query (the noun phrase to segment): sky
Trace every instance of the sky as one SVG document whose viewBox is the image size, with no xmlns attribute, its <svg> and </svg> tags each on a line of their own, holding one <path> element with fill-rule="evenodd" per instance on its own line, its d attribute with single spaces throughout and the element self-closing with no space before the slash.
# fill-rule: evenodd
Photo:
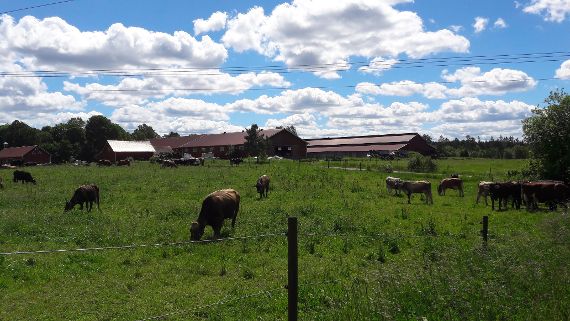
<svg viewBox="0 0 570 321">
<path fill-rule="evenodd" d="M 544 106 L 544 100 L 551 91 L 567 87 L 570 76 L 570 0 L 361 0 L 235 1 L 51 0 L 1 0 L 0 8 L 0 124 L 20 120 L 38 128 L 66 121 L 73 117 L 87 118 L 101 113 L 130 132 L 144 122 L 161 134 L 176 132 L 183 134 L 240 131 L 254 123 L 263 128 L 293 125 L 302 138 L 417 132 L 435 137 L 462 138 L 468 135 L 484 139 L 501 136 L 522 137 L 521 121 L 532 114 L 533 109 Z"/>
</svg>

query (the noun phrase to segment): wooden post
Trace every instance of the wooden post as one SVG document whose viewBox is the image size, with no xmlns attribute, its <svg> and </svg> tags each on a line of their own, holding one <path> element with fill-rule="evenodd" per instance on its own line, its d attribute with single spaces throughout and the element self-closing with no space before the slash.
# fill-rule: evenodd
<svg viewBox="0 0 570 321">
<path fill-rule="evenodd" d="M 359 170 L 362 171 L 362 162 L 360 162 L 359 165 Z"/>
<path fill-rule="evenodd" d="M 483 239 L 484 246 L 488 245 L 487 244 L 488 238 L 488 216 L 483 216 L 483 222 L 482 220 L 483 227 L 481 231 L 481 232 Z"/>
<path fill-rule="evenodd" d="M 297 217 L 288 217 L 288 231 L 287 235 L 288 241 L 288 321 L 297 321 L 298 313 L 297 309 L 298 307 L 298 245 L 297 241 L 298 235 L 297 230 L 298 226 Z"/>
<path fill-rule="evenodd" d="M 328 159 L 328 168 L 330 168 L 330 159 Z"/>
</svg>

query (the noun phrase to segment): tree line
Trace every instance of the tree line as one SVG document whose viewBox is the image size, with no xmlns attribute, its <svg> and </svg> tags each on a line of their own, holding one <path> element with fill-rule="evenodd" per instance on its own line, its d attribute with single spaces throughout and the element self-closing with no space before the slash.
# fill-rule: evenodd
<svg viewBox="0 0 570 321">
<path fill-rule="evenodd" d="M 102 115 L 91 116 L 86 122 L 80 118 L 73 118 L 65 122 L 50 126 L 45 126 L 40 129 L 34 128 L 23 122 L 16 120 L 10 124 L 0 125 L 0 144 L 7 142 L 9 147 L 37 145 L 49 152 L 52 156 L 52 162 L 57 163 L 67 162 L 73 159 L 92 161 L 97 153 L 101 151 L 107 140 L 147 140 L 160 137 L 151 126 L 144 124 L 139 125 L 131 134 L 118 125 Z M 170 132 L 167 136 L 180 136 L 176 133 Z"/>
<path fill-rule="evenodd" d="M 423 135 L 423 138 L 430 144 L 436 148 L 438 156 L 443 157 L 464 157 L 483 158 L 506 159 L 526 159 L 530 157 L 530 146 L 524 140 L 510 136 L 508 137 L 499 136 L 498 138 L 491 137 L 487 140 L 482 140 L 478 137 L 476 138 L 468 135 L 463 139 L 451 139 L 441 136 L 436 142 L 428 135 Z"/>
</svg>

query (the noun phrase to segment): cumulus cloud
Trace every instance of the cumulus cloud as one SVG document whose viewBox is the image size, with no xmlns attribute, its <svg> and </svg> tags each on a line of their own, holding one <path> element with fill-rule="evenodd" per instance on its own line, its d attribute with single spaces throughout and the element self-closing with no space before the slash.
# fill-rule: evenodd
<svg viewBox="0 0 570 321">
<path fill-rule="evenodd" d="M 507 27 L 507 25 L 503 18 L 499 18 L 494 22 L 494 26 L 495 28 L 499 28 L 503 29 Z"/>
<path fill-rule="evenodd" d="M 475 33 L 479 33 L 485 30 L 488 24 L 489 20 L 488 18 L 480 17 L 476 17 L 473 26 Z"/>
<path fill-rule="evenodd" d="M 182 30 L 170 34 L 151 31 L 136 27 L 127 27 L 119 23 L 113 24 L 105 31 L 82 31 L 58 17 L 40 19 L 30 16 L 23 17 L 17 23 L 11 16 L 3 15 L 0 19 L 0 41 L 5 49 L 17 57 L 18 61 L 29 69 L 47 69 L 73 71 L 100 69 L 117 69 L 150 67 L 217 67 L 227 59 L 227 52 L 223 45 L 215 42 L 206 35 L 198 40 Z"/>
<path fill-rule="evenodd" d="M 570 60 L 565 60 L 561 65 L 556 71 L 555 74 L 556 77 L 562 79 L 570 79 Z"/>
<path fill-rule="evenodd" d="M 550 21 L 559 23 L 565 20 L 567 15 L 570 13 L 570 0 L 532 0 L 529 4 L 523 7 L 523 11 L 527 13 L 539 15 L 543 16 L 545 21 Z"/>
<path fill-rule="evenodd" d="M 210 18 L 206 20 L 202 19 L 197 19 L 193 21 L 194 25 L 194 32 L 196 36 L 203 33 L 207 33 L 211 31 L 216 31 L 221 30 L 225 28 L 227 19 L 228 17 L 227 13 L 223 12 L 217 11 L 210 16 Z"/>
<path fill-rule="evenodd" d="M 483 95 L 501 95 L 511 92 L 517 92 L 530 90 L 536 86 L 536 81 L 525 73 L 518 70 L 495 68 L 487 72 L 483 73 L 479 67 L 467 67 L 456 70 L 453 74 L 444 69 L 441 77 L 447 82 L 452 83 L 459 82 L 461 87 L 451 88 L 437 82 L 417 83 L 413 81 L 407 80 L 376 85 L 368 82 L 359 83 L 356 87 L 356 91 L 361 94 L 370 95 L 399 96 L 404 97 L 418 94 L 430 99 L 444 99 L 450 97 L 471 97 Z"/>
<path fill-rule="evenodd" d="M 376 57 L 368 64 L 370 65 L 364 66 L 359 68 L 359 71 L 366 73 L 371 73 L 375 75 L 379 75 L 383 72 L 392 68 L 392 66 L 398 63 L 398 60 L 394 59 L 385 59 L 380 57 Z"/>
<path fill-rule="evenodd" d="M 97 83 L 90 83 L 82 86 L 68 81 L 64 81 L 64 89 L 80 95 L 86 99 L 99 101 L 108 106 L 122 106 L 132 104 L 143 104 L 152 98 L 163 98 L 170 95 L 177 96 L 185 96 L 195 94 L 211 95 L 216 94 L 238 94 L 255 87 L 261 87 L 268 86 L 285 88 L 291 85 L 282 75 L 273 72 L 245 73 L 235 76 L 215 70 L 209 70 L 206 77 L 201 73 L 189 73 L 173 75 L 154 75 L 150 74 L 144 78 L 124 78 L 118 84 L 108 85 Z"/>
<path fill-rule="evenodd" d="M 443 103 L 438 111 L 433 112 L 434 120 L 445 122 L 455 123 L 462 122 L 466 123 L 473 122 L 492 122 L 508 120 L 520 120 L 530 116 L 531 111 L 534 107 L 523 102 L 517 101 L 506 102 L 502 100 L 494 101 L 482 101 L 476 98 L 471 98 L 467 97 L 459 100 L 453 100 Z"/>
<path fill-rule="evenodd" d="M 426 31 L 421 18 L 414 12 L 397 10 L 393 7 L 400 3 L 410 2 L 410 0 L 377 1 L 373 0 L 356 0 L 337 2 L 322 0 L 299 0 L 278 5 L 269 15 L 265 15 L 263 8 L 255 7 L 228 20 L 227 29 L 222 38 L 222 43 L 238 52 L 251 50 L 285 63 L 288 67 L 299 66 L 317 66 L 321 67 L 347 64 L 349 56 L 374 57 L 395 57 L 401 54 L 405 54 L 413 58 L 419 58 L 430 54 L 447 51 L 458 52 L 467 52 L 469 48 L 469 40 L 449 30 Z M 325 77 L 334 78 L 335 68 L 314 72 Z"/>
</svg>

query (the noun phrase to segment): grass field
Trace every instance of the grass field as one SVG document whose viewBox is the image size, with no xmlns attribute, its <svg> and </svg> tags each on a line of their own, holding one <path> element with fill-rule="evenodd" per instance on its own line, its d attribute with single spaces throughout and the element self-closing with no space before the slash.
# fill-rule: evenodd
<svg viewBox="0 0 570 321">
<path fill-rule="evenodd" d="M 136 163 L 131 167 L 108 168 L 61 166 L 29 168 L 39 184 L 35 186 L 11 183 L 12 171 L 0 171 L 6 187 L 0 192 L 0 252 L 160 243 L 189 240 L 189 225 L 197 217 L 202 199 L 210 192 L 222 188 L 233 188 L 241 192 L 241 202 L 235 230 L 227 222 L 222 231 L 224 238 L 286 232 L 288 215 L 299 218 L 299 242 L 300 320 L 452 320 L 568 320 L 570 316 L 570 223 L 568 215 L 561 212 L 512 210 L 493 212 L 483 204 L 475 204 L 477 180 L 489 178 L 489 168 L 494 179 L 504 178 L 507 170 L 520 169 L 523 161 L 457 160 L 439 160 L 436 174 L 393 173 L 389 175 L 432 181 L 435 205 L 424 205 L 417 195 L 408 206 L 406 198 L 387 195 L 384 185 L 386 174 L 376 170 L 382 164 L 368 160 L 362 171 L 329 169 L 326 162 L 301 163 L 285 161 L 229 167 L 226 162 L 206 162 L 207 166 L 164 169 L 149 163 Z M 175 313 L 164 318 L 170 320 L 285 320 L 287 316 L 286 278 L 287 274 L 287 246 L 285 236 L 213 243 L 84 252 L 14 255 L 0 255 L 0 320 L 136 320 Z M 64 204 L 77 186 L 86 183 L 97 183 L 101 191 L 101 210 L 88 213 L 77 210 L 63 213 Z M 442 197 L 436 194 L 437 181 L 451 171 L 465 175 L 465 198 L 460 198 L 454 190 Z M 259 200 L 253 184 L 262 173 L 271 176 L 271 190 L 268 199 Z M 479 234 L 482 215 L 490 215 L 490 241 L 484 248 Z M 405 170 L 405 162 L 401 161 L 393 168 Z M 213 232 L 208 227 L 204 238 L 210 238 Z M 359 160 L 351 160 L 349 164 L 358 168 Z M 222 300 L 221 304 L 203 307 Z"/>
</svg>

